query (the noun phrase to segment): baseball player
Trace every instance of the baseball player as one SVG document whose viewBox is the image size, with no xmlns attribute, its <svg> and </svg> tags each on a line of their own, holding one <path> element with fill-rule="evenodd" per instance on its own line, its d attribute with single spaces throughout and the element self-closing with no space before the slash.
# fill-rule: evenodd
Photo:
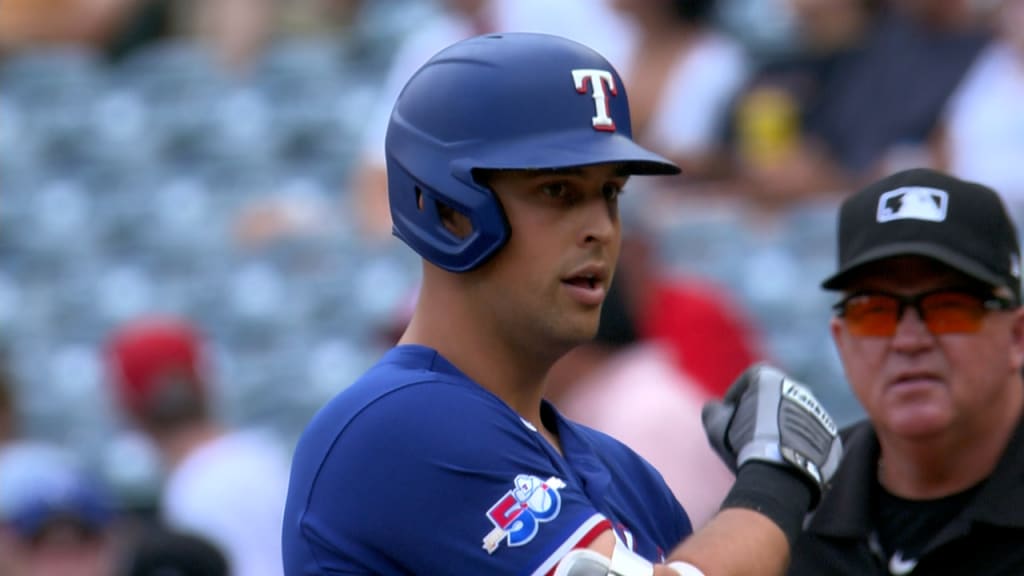
<svg viewBox="0 0 1024 576">
<path fill-rule="evenodd" d="M 593 337 L 619 252 L 618 198 L 631 175 L 677 173 L 675 165 L 633 143 L 626 94 L 619 75 L 601 55 L 578 43 L 555 36 L 519 33 L 482 36 L 456 43 L 434 56 L 408 81 L 392 112 L 386 142 L 389 200 L 396 235 L 423 257 L 423 283 L 411 322 L 395 348 L 317 414 L 300 439 L 294 458 L 283 532 L 284 571 L 291 576 L 322 574 L 406 574 L 713 575 L 782 573 L 802 519 L 837 466 L 841 448 L 830 418 L 804 388 L 769 367 L 755 366 L 736 382 L 723 401 L 706 406 L 704 423 L 712 444 L 738 475 L 722 511 L 693 536 L 688 517 L 656 470 L 619 441 L 565 419 L 543 396 L 543 378 L 553 363 L 571 348 Z"/>
</svg>

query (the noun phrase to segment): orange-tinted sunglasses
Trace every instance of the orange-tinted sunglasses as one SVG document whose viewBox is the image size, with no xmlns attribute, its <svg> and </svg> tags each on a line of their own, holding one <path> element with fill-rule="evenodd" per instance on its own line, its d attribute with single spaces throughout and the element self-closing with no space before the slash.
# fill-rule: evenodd
<svg viewBox="0 0 1024 576">
<path fill-rule="evenodd" d="M 981 291 L 950 288 L 942 288 L 908 296 L 878 291 L 866 291 L 854 293 L 833 306 L 837 316 L 843 318 L 852 335 L 859 336 L 889 337 L 894 334 L 906 308 L 912 306 L 932 334 L 973 333 L 980 329 L 983 318 L 988 311 L 1013 309 L 1017 306 L 1014 301 Z"/>
</svg>

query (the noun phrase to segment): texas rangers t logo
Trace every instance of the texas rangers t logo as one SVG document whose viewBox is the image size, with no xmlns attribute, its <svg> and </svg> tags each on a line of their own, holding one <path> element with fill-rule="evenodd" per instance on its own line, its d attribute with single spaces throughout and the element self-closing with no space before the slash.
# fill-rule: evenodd
<svg viewBox="0 0 1024 576">
<path fill-rule="evenodd" d="M 590 91 L 595 105 L 595 116 L 591 117 L 594 129 L 604 131 L 615 131 L 616 127 L 610 113 L 608 97 L 617 95 L 617 89 L 613 75 L 610 71 L 597 69 L 573 69 L 572 73 L 574 84 L 578 93 L 584 94 Z"/>
<path fill-rule="evenodd" d="M 503 538 L 507 538 L 507 546 L 514 547 L 524 545 L 533 539 L 538 530 L 539 523 L 547 522 L 557 517 L 560 510 L 560 497 L 558 490 L 565 487 L 564 482 L 553 476 L 544 481 L 535 476 L 520 474 L 515 479 L 513 489 L 509 491 L 485 513 L 495 527 L 483 538 L 483 548 L 490 554 L 494 553 Z"/>
</svg>

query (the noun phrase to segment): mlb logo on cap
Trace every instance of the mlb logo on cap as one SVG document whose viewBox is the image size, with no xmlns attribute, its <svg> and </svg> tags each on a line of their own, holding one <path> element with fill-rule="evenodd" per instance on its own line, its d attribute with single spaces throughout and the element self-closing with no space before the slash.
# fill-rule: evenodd
<svg viewBox="0 0 1024 576">
<path fill-rule="evenodd" d="M 940 189 L 924 187 L 905 187 L 882 194 L 879 200 L 877 214 L 877 221 L 881 223 L 899 219 L 915 219 L 936 222 L 942 222 L 947 218 L 948 194 Z"/>
<path fill-rule="evenodd" d="M 838 225 L 838 271 L 821 284 L 827 290 L 843 290 L 865 265 L 885 259 L 899 256 L 914 255 L 933 259 L 989 286 L 1008 288 L 1019 303 L 1021 286 L 1020 250 L 1016 229 L 1000 197 L 994 190 L 977 183 L 965 181 L 932 169 L 912 169 L 893 174 L 862 189 L 845 199 L 840 209 Z"/>
</svg>

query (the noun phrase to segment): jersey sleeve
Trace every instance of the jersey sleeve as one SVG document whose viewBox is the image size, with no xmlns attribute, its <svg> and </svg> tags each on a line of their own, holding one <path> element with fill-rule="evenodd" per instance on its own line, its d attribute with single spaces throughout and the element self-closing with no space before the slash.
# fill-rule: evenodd
<svg viewBox="0 0 1024 576">
<path fill-rule="evenodd" d="M 293 485 L 291 498 L 303 498 L 297 518 L 301 544 L 302 568 L 287 573 L 514 574 L 544 574 L 553 568 L 558 558 L 576 546 L 583 546 L 612 525 L 594 509 L 579 486 L 560 469 L 541 436 L 493 396 L 460 384 L 434 382 L 408 386 L 377 399 L 350 420 L 332 439 L 328 434 L 312 444 L 329 444 L 305 487 Z M 297 458 L 307 458 L 306 450 L 314 450 L 308 442 L 299 446 Z"/>
</svg>

